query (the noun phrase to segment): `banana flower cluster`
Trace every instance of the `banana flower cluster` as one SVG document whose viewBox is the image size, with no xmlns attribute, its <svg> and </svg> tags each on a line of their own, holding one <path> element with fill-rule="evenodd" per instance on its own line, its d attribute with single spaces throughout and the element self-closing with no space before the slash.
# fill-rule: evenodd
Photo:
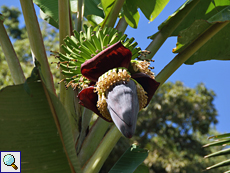
<svg viewBox="0 0 230 173">
<path fill-rule="evenodd" d="M 132 54 L 130 50 L 122 45 L 120 41 L 105 49 L 90 59 L 81 64 L 81 73 L 83 76 L 91 81 L 88 87 L 80 91 L 78 95 L 79 103 L 83 106 L 89 109 L 108 122 L 114 122 L 117 127 L 125 137 L 130 138 L 134 135 L 136 127 L 137 116 L 139 111 L 147 106 L 159 85 L 159 82 L 155 81 L 154 75 L 149 68 L 149 62 L 143 61 L 131 60 Z"/>
</svg>

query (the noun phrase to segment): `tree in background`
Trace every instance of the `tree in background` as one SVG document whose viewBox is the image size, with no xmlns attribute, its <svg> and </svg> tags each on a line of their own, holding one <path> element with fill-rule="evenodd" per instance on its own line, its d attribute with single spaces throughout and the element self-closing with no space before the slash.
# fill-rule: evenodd
<svg viewBox="0 0 230 173">
<path fill-rule="evenodd" d="M 21 13 L 18 9 L 13 7 L 10 10 L 7 6 L 2 6 L 1 8 L 1 12 L 4 16 L 5 17 L 5 21 L 4 23 L 6 27 L 7 32 L 11 37 L 12 40 L 14 40 L 14 44 L 16 53 L 19 55 L 21 64 L 26 76 L 29 76 L 29 74 L 32 68 L 32 65 L 29 61 L 28 63 L 29 57 L 31 58 L 31 54 L 29 45 L 29 41 L 26 32 L 25 25 L 23 28 L 19 28 L 19 19 L 18 19 Z M 1 46 L 0 49 L 0 64 L 1 68 L 0 79 L 0 88 L 5 87 L 3 86 L 11 85 L 13 84 L 13 80 L 10 76 L 10 72 L 7 64 L 5 60 L 5 56 L 4 55 Z"/>
<path fill-rule="evenodd" d="M 207 152 L 201 147 L 204 145 L 198 136 L 205 135 L 209 133 L 210 126 L 217 123 L 217 112 L 213 104 L 215 93 L 211 90 L 209 90 L 202 84 L 197 85 L 194 89 L 186 87 L 180 82 L 176 82 L 175 84 L 167 83 L 159 89 L 156 95 L 147 109 L 141 112 L 138 120 L 137 135 L 134 140 L 141 144 L 144 147 L 148 148 L 151 152 L 146 162 L 150 166 L 151 164 L 151 169 L 157 172 L 161 172 L 161 170 L 157 170 L 164 168 L 164 172 L 181 172 L 189 166 L 191 161 L 196 163 L 195 156 L 202 158 Z M 205 170 L 205 166 L 201 166 L 199 170 L 197 165 L 195 172 Z"/>
</svg>

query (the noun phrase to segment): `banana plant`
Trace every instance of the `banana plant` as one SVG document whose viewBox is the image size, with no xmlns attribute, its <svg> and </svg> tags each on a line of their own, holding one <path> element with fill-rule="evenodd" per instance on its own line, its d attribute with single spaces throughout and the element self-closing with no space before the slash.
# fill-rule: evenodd
<svg viewBox="0 0 230 173">
<path fill-rule="evenodd" d="M 1 150 L 10 151 L 22 151 L 22 162 L 21 169 L 25 172 L 83 172 L 87 173 L 99 172 L 103 164 L 121 136 L 130 138 L 135 134 L 136 121 L 139 111 L 147 106 L 156 91 L 183 63 L 192 65 L 197 62 L 214 59 L 219 60 L 230 60 L 229 52 L 230 48 L 229 40 L 230 0 L 188 0 L 161 24 L 158 32 L 149 37 L 153 41 L 143 50 L 137 46 L 133 36 L 127 36 L 124 32 L 128 26 L 137 28 L 141 11 L 150 22 L 157 17 L 167 4 L 169 0 L 146 0 L 142 1 L 136 0 L 58 0 L 51 0 L 47 1 L 39 0 L 20 0 L 35 66 L 29 78 L 25 79 L 20 63 L 4 27 L 4 16 L 0 15 L 0 43 L 10 69 L 15 85 L 3 88 L 0 93 L 0 136 L 2 141 L 0 145 Z M 141 164 L 148 154 L 148 150 L 142 149 L 133 144 L 112 168 L 110 172 L 149 172 Z M 48 64 L 46 52 L 34 7 L 34 2 L 40 9 L 40 17 L 59 30 L 59 50 L 53 50 L 53 54 L 58 60 L 52 64 Z M 167 38 L 172 36 L 178 36 L 178 42 L 173 52 L 177 54 L 173 60 L 166 64 L 160 73 L 155 76 L 150 66 L 153 58 L 158 49 L 163 45 Z M 50 66 L 55 63 L 60 70 L 61 75 L 60 82 L 60 95 L 55 91 Z M 96 120 L 92 118 L 93 113 L 99 115 Z"/>
</svg>

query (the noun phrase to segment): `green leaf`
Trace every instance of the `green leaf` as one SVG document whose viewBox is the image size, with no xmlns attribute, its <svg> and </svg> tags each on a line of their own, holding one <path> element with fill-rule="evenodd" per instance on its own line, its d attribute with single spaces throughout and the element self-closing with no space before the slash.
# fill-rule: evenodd
<svg viewBox="0 0 230 173">
<path fill-rule="evenodd" d="M 45 13 L 40 9 L 40 17 L 48 23 L 53 26 L 57 28 L 59 28 L 59 24 L 56 22 L 58 21 L 56 21 L 51 17 Z"/>
<path fill-rule="evenodd" d="M 99 7 L 99 6 L 101 2 L 100 0 L 85 0 L 85 4 L 84 8 L 85 6 L 84 12 L 84 16 L 87 17 L 89 15 L 93 15 L 98 16 L 102 18 L 106 17 L 104 15 L 103 9 Z"/>
<path fill-rule="evenodd" d="M 195 0 L 190 0 L 185 3 L 174 13 L 164 22 L 159 26 L 159 30 L 164 37 L 175 36 L 179 35 L 177 47 L 174 50 L 175 53 L 181 52 L 186 49 L 189 45 L 199 38 L 206 30 L 208 28 L 212 26 L 212 24 L 225 21 L 229 21 L 230 12 L 229 10 L 230 0 L 207 0 L 203 1 Z M 228 41 L 230 37 L 229 30 L 230 25 L 228 25 L 219 32 L 214 36 L 185 62 L 187 64 L 192 64 L 199 61 L 203 61 L 212 59 L 223 60 L 229 60 L 230 49 L 229 41 Z M 149 38 L 154 39 L 157 34 L 154 35 Z"/>
<path fill-rule="evenodd" d="M 204 158 L 206 158 L 218 156 L 223 155 L 230 154 L 230 148 L 229 148 L 227 149 L 226 149 L 219 151 L 213 153 L 205 156 Z"/>
<path fill-rule="evenodd" d="M 50 1 L 44 0 L 33 0 L 34 3 L 40 8 L 43 13 L 42 15 L 41 13 L 41 17 L 45 17 L 43 19 L 47 21 L 48 23 L 53 24 L 54 21 L 56 24 L 52 26 L 56 26 L 55 27 L 59 24 L 58 9 L 58 1 L 56 0 L 48 0 Z"/>
<path fill-rule="evenodd" d="M 201 35 L 202 35 L 205 30 L 211 26 L 212 26 L 212 24 L 207 22 L 208 21 L 200 20 L 196 20 L 191 27 L 187 28 L 189 29 L 182 30 L 179 34 L 178 38 L 177 47 L 173 49 L 173 53 L 177 53 L 181 52 L 185 49 L 195 40 Z"/>
<path fill-rule="evenodd" d="M 61 130 L 63 137 L 64 144 L 69 158 L 76 172 L 79 172 L 81 170 L 79 162 L 77 157 L 75 148 L 74 139 L 72 133 L 71 125 L 68 117 L 70 117 L 70 115 L 67 115 L 67 113 L 64 107 L 60 101 L 57 97 L 57 96 L 53 94 L 48 90 L 49 95 L 52 101 L 52 104 L 54 108 L 54 110 L 57 115 L 59 122 Z"/>
<path fill-rule="evenodd" d="M 225 133 L 225 134 L 213 136 L 212 136 L 207 139 L 218 139 L 230 137 L 230 133 Z"/>
<path fill-rule="evenodd" d="M 87 19 L 92 26 L 94 27 L 98 26 L 102 21 L 103 23 L 103 18 L 99 17 L 101 16 L 92 15 L 88 15 L 87 18 Z"/>
<path fill-rule="evenodd" d="M 228 138 L 230 135 L 229 133 L 224 134 L 215 136 L 209 137 L 209 139 L 214 138 L 212 139 L 216 139 L 218 140 L 205 145 L 204 147 L 215 146 L 221 146 L 219 145 L 225 146 L 230 144 L 230 138 Z M 216 157 L 217 156 L 230 154 L 230 148 L 225 149 L 220 151 L 215 152 L 205 156 L 204 158 Z M 207 168 L 205 169 L 211 169 L 220 167 L 229 165 L 230 164 L 230 160 L 226 160 L 222 162 L 221 162 Z"/>
<path fill-rule="evenodd" d="M 56 0 L 33 0 L 33 2 L 37 5 L 38 5 L 42 12 L 40 12 L 41 17 L 50 24 L 55 27 L 58 28 L 59 21 L 58 12 L 58 1 Z M 102 9 L 98 7 L 100 3 L 100 0 L 85 0 L 84 11 L 84 16 L 86 17 L 89 15 L 94 15 L 104 18 L 104 14 Z M 77 12 L 77 7 L 78 1 L 76 0 L 71 0 L 70 3 L 72 12 L 75 13 Z"/>
<path fill-rule="evenodd" d="M 179 32 L 191 26 L 195 20 L 203 19 L 204 20 L 208 20 L 219 12 L 225 8 L 230 5 L 230 1 L 228 0 L 208 0 L 202 1 L 204 0 L 198 0 L 199 4 L 198 2 L 197 5 L 191 11 L 174 31 L 171 35 L 172 36 L 176 36 L 180 33 Z M 164 22 L 164 24 L 159 26 L 161 30 L 163 26 L 164 27 L 167 27 L 167 23 L 171 20 L 173 21 L 178 16 L 183 17 L 182 10 L 187 10 L 187 8 L 186 7 L 191 5 L 193 2 L 198 1 L 196 0 L 187 0 L 185 4 L 184 4 Z M 213 3 L 214 1 L 216 6 L 213 5 Z"/>
<path fill-rule="evenodd" d="M 137 5 L 141 10 L 147 19 L 151 22 L 157 17 L 167 4 L 168 4 L 169 0 L 137 0 Z"/>
<path fill-rule="evenodd" d="M 124 3 L 123 8 L 124 16 L 126 21 L 131 27 L 136 28 L 137 28 L 139 21 L 140 15 L 138 11 L 138 8 L 140 8 L 143 13 L 148 20 L 152 21 L 157 17 L 167 4 L 170 1 L 168 0 L 126 0 Z"/>
<path fill-rule="evenodd" d="M 159 32 L 160 32 L 166 37 L 173 36 L 177 36 L 177 34 L 172 35 L 178 27 L 179 26 L 182 24 L 180 23 L 184 21 L 183 20 L 191 11 L 195 6 L 197 9 L 197 5 L 199 1 L 200 0 L 188 0 L 180 7 L 171 15 L 160 25 L 158 27 Z M 150 39 L 154 39 L 158 32 L 149 37 Z M 185 24 L 187 24 L 186 22 Z M 181 28 L 180 30 L 182 30 Z"/>
<path fill-rule="evenodd" d="M 134 173 L 149 173 L 149 168 L 145 165 L 142 163 L 142 164 L 138 166 L 136 170 L 135 169 Z"/>
<path fill-rule="evenodd" d="M 178 43 L 177 48 L 172 52 L 177 53 L 182 51 L 192 42 L 196 39 L 208 29 L 213 24 L 218 22 L 222 22 L 229 21 L 230 19 L 230 5 L 219 12 L 212 16 L 207 20 L 197 20 L 188 28 L 179 32 Z"/>
<path fill-rule="evenodd" d="M 105 16 L 108 16 L 114 4 L 115 0 L 101 0 L 101 4 L 105 14 Z"/>
<path fill-rule="evenodd" d="M 124 3 L 123 8 L 124 12 L 124 16 L 127 23 L 129 25 L 133 28 L 137 28 L 140 16 L 140 15 L 137 9 L 138 8 L 135 2 L 135 1 L 130 0 L 126 0 Z"/>
<path fill-rule="evenodd" d="M 132 27 L 135 28 L 137 28 L 139 21 L 140 15 L 138 11 L 138 8 L 140 8 L 148 20 L 153 21 L 160 13 L 169 1 L 170 0 L 150 0 L 152 1 L 147 0 L 141 1 L 143 0 L 127 0 L 124 2 L 123 9 L 123 14 L 127 23 Z M 103 0 L 101 1 L 105 14 L 105 16 L 108 16 L 114 4 L 115 0 Z"/>
<path fill-rule="evenodd" d="M 51 110 L 41 83 L 39 82 L 27 82 L 26 89 L 24 84 L 6 87 L 0 91 L 0 117 L 1 121 L 0 130 L 0 137 L 3 142 L 0 143 L 1 150 L 10 151 L 21 151 L 22 168 L 23 172 L 71 172 L 66 154 L 63 150 L 63 145 L 60 139 L 60 135 L 58 132 Z M 68 117 L 62 105 L 55 95 L 49 94 L 52 99 L 53 108 L 56 109 L 52 111 L 58 113 L 59 121 L 63 136 L 63 140 L 70 160 L 76 172 L 81 172 L 76 154 L 72 135 L 69 123 Z"/>
<path fill-rule="evenodd" d="M 230 36 L 229 29 L 230 31 L 230 26 L 229 24 L 226 26 L 214 36 L 204 45 L 194 54 L 184 63 L 187 64 L 194 64 L 195 62 L 209 60 L 213 59 L 220 60 L 230 60 L 230 46 L 229 42 Z M 180 32 L 179 35 L 178 40 L 177 47 L 173 49 L 173 52 L 176 53 L 182 52 L 184 50 L 195 40 L 199 38 L 205 31 L 215 23 L 218 23 L 226 21 L 230 21 L 230 5 L 219 12 L 212 16 L 206 21 L 204 20 L 197 20 L 188 28 Z"/>
<path fill-rule="evenodd" d="M 87 17 L 89 15 L 93 15 L 98 16 L 102 18 L 104 18 L 104 14 L 102 9 L 100 7 L 99 9 L 100 0 L 85 0 L 84 3 L 85 4 L 84 7 L 84 16 Z M 78 0 L 70 0 L 71 10 L 73 13 L 77 13 L 78 9 L 77 11 L 78 5 Z"/>
<path fill-rule="evenodd" d="M 230 143 L 230 138 L 226 138 L 228 139 L 224 139 L 212 142 L 203 146 L 204 147 L 216 146 L 220 146 L 225 145 Z"/>
<path fill-rule="evenodd" d="M 134 172 L 137 167 L 145 160 L 148 155 L 148 150 L 142 149 L 137 146 L 134 143 L 121 157 L 115 164 L 111 169 L 109 172 L 110 173 L 115 173 L 119 172 L 128 173 Z"/>
<path fill-rule="evenodd" d="M 100 25 L 100 27 L 101 25 L 103 29 L 105 25 L 112 27 L 114 26 L 116 19 L 113 18 L 116 16 L 110 16 L 110 12 L 111 13 L 113 9 L 115 4 L 115 0 L 101 0 L 101 5 L 105 14 L 105 17 L 103 21 Z M 112 18 L 114 22 L 111 25 L 106 22 L 111 21 Z"/>
<path fill-rule="evenodd" d="M 216 164 L 205 169 L 209 170 L 215 168 L 226 166 L 230 165 L 230 159 L 223 161 Z"/>
</svg>

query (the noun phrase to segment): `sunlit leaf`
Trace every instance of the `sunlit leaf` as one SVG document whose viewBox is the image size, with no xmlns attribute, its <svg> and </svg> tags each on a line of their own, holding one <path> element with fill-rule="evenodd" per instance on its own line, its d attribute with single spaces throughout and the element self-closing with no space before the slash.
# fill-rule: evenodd
<svg viewBox="0 0 230 173">
<path fill-rule="evenodd" d="M 53 26 L 57 28 L 59 28 L 59 24 L 56 22 L 58 21 L 56 21 L 51 17 L 45 13 L 41 10 L 40 11 L 40 17 L 48 23 Z"/>
<path fill-rule="evenodd" d="M 104 14 L 102 9 L 99 8 L 100 0 L 85 0 L 84 3 L 85 4 L 84 7 L 84 16 L 87 17 L 89 15 L 93 15 L 98 16 L 102 18 L 104 18 Z M 78 0 L 70 0 L 71 10 L 74 14 L 75 13 L 78 11 Z"/>
<path fill-rule="evenodd" d="M 172 36 L 173 31 L 175 31 L 178 26 L 176 25 L 177 26 L 172 25 L 179 22 L 183 19 L 183 16 L 186 16 L 197 4 L 197 2 L 195 2 L 200 0 L 188 0 L 180 7 L 171 15 L 162 23 L 158 26 L 158 30 L 163 34 L 168 36 Z M 157 33 L 156 33 L 149 37 L 150 39 L 154 39 Z M 171 31 L 170 32 L 170 33 L 167 32 Z"/>
<path fill-rule="evenodd" d="M 59 20 L 58 15 L 58 1 L 54 0 L 48 0 L 50 1 L 44 0 L 33 0 L 34 3 L 40 8 L 43 13 L 41 15 L 42 19 L 46 20 L 49 24 L 49 20 L 50 21 L 54 21 L 58 24 L 59 23 L 58 18 Z M 52 25 L 56 27 L 56 23 L 55 25 Z M 52 23 L 50 23 L 50 24 L 54 24 Z"/>
<path fill-rule="evenodd" d="M 105 14 L 105 16 L 108 16 L 114 4 L 115 0 L 101 0 L 101 4 Z"/>
<path fill-rule="evenodd" d="M 141 10 L 145 16 L 150 22 L 154 20 L 161 12 L 167 4 L 170 1 L 168 0 L 137 0 L 137 5 Z"/>
<path fill-rule="evenodd" d="M 137 28 L 140 16 L 140 15 L 137 9 L 138 8 L 135 2 L 135 1 L 130 0 L 126 0 L 124 3 L 123 8 L 124 12 L 124 16 L 126 21 L 128 24 L 129 25 L 133 28 Z"/>
<path fill-rule="evenodd" d="M 98 26 L 102 21 L 103 23 L 103 18 L 102 18 L 99 16 L 93 15 L 89 15 L 88 14 L 87 19 L 90 23 L 90 24 L 95 27 Z"/>
<path fill-rule="evenodd" d="M 38 5 L 42 12 L 40 15 L 41 15 L 42 19 L 46 20 L 48 23 L 57 28 L 58 28 L 59 19 L 58 15 L 58 1 L 56 0 L 33 0 L 33 2 L 37 5 Z M 104 18 L 104 15 L 103 10 L 98 7 L 100 0 L 85 0 L 84 5 L 84 16 L 86 17 L 89 15 L 94 15 Z M 77 11 L 77 7 L 78 1 L 76 0 L 72 0 L 70 1 L 71 11 L 74 13 L 78 12 Z"/>
<path fill-rule="evenodd" d="M 140 15 L 138 11 L 138 7 L 142 11 L 145 16 L 150 22 L 154 20 L 160 13 L 162 11 L 169 1 L 169 0 L 130 0 L 126 0 L 124 3 L 123 8 L 124 16 L 126 21 L 131 27 L 136 28 L 137 28 L 139 21 Z"/>
</svg>

